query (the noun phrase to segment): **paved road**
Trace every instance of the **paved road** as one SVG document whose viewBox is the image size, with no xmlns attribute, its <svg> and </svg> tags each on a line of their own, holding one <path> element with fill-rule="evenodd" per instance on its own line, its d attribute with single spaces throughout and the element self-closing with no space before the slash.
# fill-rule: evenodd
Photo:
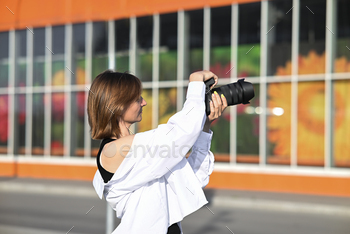
<svg viewBox="0 0 350 234">
<path fill-rule="evenodd" d="M 71 194 L 67 192 L 55 195 L 59 190 L 46 190 L 52 192 L 34 192 L 29 190 L 29 186 L 21 191 L 18 189 L 4 189 L 0 186 L 0 234 L 15 234 L 19 233 L 32 234 L 56 234 L 63 233 L 76 234 L 80 233 L 93 234 L 104 234 L 105 230 L 105 202 L 92 194 L 82 193 Z M 259 202 L 252 205 L 239 206 L 221 202 L 211 203 L 185 218 L 182 222 L 183 229 L 185 234 L 232 234 L 345 234 L 350 234 L 350 216 L 345 213 L 319 212 L 316 210 L 308 212 L 299 212 L 295 209 L 286 208 L 276 209 L 265 209 Z M 336 204 L 342 199 L 336 199 Z M 116 224 L 119 224 L 118 218 Z"/>
</svg>

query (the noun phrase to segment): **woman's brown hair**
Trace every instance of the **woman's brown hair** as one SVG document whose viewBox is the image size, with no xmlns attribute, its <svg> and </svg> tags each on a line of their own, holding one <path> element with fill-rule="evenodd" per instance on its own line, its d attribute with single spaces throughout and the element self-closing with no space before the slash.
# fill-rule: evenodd
<svg viewBox="0 0 350 234">
<path fill-rule="evenodd" d="M 142 90 L 142 84 L 139 78 L 127 72 L 121 73 L 110 70 L 106 70 L 97 76 L 92 83 L 88 97 L 88 106 L 87 104 L 88 119 L 91 130 L 91 137 L 96 140 L 113 137 L 120 138 L 121 136 L 121 131 L 119 126 L 119 122 L 128 108 L 132 103 L 140 98 Z"/>
</svg>

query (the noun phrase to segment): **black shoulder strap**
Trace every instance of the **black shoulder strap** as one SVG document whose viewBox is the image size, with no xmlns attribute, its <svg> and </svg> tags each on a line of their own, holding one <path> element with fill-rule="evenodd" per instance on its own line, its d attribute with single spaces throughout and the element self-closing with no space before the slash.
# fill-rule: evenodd
<svg viewBox="0 0 350 234">
<path fill-rule="evenodd" d="M 99 170 L 104 181 L 106 183 L 113 177 L 114 173 L 112 173 L 106 170 L 101 166 L 100 161 L 100 155 L 105 144 L 109 143 L 110 142 L 116 140 L 114 139 L 106 138 L 108 139 L 103 139 L 101 142 L 98 154 L 97 155 L 97 159 L 96 157 L 98 169 Z"/>
</svg>

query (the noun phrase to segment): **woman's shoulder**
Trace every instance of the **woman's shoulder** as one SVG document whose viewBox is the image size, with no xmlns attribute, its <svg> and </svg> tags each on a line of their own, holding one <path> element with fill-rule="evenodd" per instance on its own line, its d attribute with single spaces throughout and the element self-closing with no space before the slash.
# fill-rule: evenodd
<svg viewBox="0 0 350 234">
<path fill-rule="evenodd" d="M 129 152 L 131 148 L 135 135 L 130 135 L 115 140 L 108 143 L 104 145 L 104 146 L 101 153 L 101 158 L 102 164 L 105 169 L 106 170 L 112 173 L 115 173 L 119 166 L 125 158 L 126 156 Z"/>
<path fill-rule="evenodd" d="M 116 154 L 122 156 L 126 156 L 126 155 L 131 147 L 133 142 L 135 138 L 135 134 L 131 135 L 129 135 L 115 140 L 105 145 L 103 150 L 102 153 L 106 156 L 113 156 Z"/>
</svg>

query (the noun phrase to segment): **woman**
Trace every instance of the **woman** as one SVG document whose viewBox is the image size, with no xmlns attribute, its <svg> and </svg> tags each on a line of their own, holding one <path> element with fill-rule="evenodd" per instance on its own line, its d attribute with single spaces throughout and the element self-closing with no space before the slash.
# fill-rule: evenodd
<svg viewBox="0 0 350 234">
<path fill-rule="evenodd" d="M 91 86 L 88 98 L 88 118 L 91 129 L 91 135 L 93 139 L 103 139 L 97 157 L 97 163 L 98 169 L 93 180 L 93 185 L 100 199 L 104 196 L 109 204 L 116 212 L 116 216 L 122 220 L 113 233 L 124 234 L 137 234 L 141 233 L 160 234 L 182 234 L 181 220 L 208 203 L 202 189 L 209 183 L 209 176 L 213 170 L 214 157 L 210 149 L 213 132 L 209 129 L 211 122 L 220 116 L 227 106 L 226 98 L 217 94 L 213 95 L 210 107 L 211 113 L 207 117 L 205 113 L 205 86 L 204 81 L 214 77 L 215 82 L 210 88 L 214 87 L 218 81 L 218 77 L 210 71 L 201 71 L 192 73 L 189 78 L 189 83 L 185 102 L 182 110 L 172 116 L 166 124 L 160 124 L 156 129 L 131 135 L 129 129 L 133 123 L 142 121 L 142 110 L 148 103 L 141 97 L 142 87 L 141 81 L 131 74 L 115 72 L 107 70 L 96 77 Z M 192 146 L 192 151 L 189 157 L 184 156 Z"/>
</svg>

